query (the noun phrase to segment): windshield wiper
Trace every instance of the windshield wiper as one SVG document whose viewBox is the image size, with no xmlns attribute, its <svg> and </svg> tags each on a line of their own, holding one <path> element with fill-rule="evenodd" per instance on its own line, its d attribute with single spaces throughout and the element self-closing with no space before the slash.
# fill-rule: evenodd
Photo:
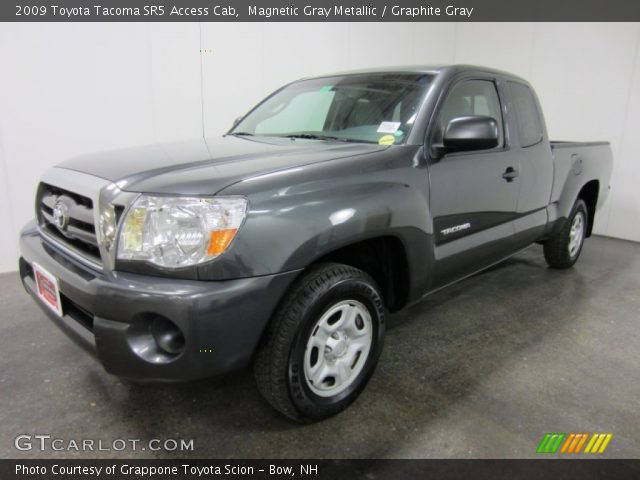
<svg viewBox="0 0 640 480">
<path fill-rule="evenodd" d="M 231 135 L 238 136 L 254 136 L 254 134 L 247 132 L 233 132 L 229 134 Z"/>
<path fill-rule="evenodd" d="M 283 135 L 288 138 L 313 139 L 322 140 L 332 140 L 347 141 L 346 139 L 333 136 L 321 135 L 314 134 L 308 133 L 300 133 L 298 134 Z"/>
</svg>

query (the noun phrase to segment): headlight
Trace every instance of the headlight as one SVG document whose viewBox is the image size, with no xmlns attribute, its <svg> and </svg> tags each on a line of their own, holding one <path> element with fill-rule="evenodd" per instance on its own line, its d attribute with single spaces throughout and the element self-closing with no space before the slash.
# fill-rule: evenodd
<svg viewBox="0 0 640 480">
<path fill-rule="evenodd" d="M 118 259 L 144 261 L 164 267 L 173 268 L 191 266 L 213 259 L 225 251 L 234 238 L 246 214 L 247 200 L 240 197 L 211 197 L 207 198 L 187 197 L 172 197 L 141 195 L 130 208 L 120 230 L 117 255 Z"/>
</svg>

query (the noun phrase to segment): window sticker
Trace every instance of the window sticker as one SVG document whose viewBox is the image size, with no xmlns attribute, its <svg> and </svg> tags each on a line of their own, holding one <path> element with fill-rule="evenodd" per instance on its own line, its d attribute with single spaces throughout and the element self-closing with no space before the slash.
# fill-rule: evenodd
<svg viewBox="0 0 640 480">
<path fill-rule="evenodd" d="M 331 92 L 333 87 L 332 85 L 327 85 L 320 88 L 320 92 L 325 93 Z"/>
<path fill-rule="evenodd" d="M 383 135 L 377 142 L 381 145 L 393 145 L 395 142 L 395 137 L 392 135 Z"/>
<path fill-rule="evenodd" d="M 399 128 L 401 126 L 401 122 L 393 122 L 385 121 L 380 124 L 377 130 L 377 133 L 385 133 L 392 134 L 396 132 Z"/>
</svg>

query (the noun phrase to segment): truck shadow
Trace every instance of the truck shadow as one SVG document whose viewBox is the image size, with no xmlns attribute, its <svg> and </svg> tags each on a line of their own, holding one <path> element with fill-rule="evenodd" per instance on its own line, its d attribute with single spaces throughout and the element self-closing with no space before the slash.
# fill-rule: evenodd
<svg viewBox="0 0 640 480">
<path fill-rule="evenodd" d="M 563 332 L 571 321 L 570 306 L 584 301 L 590 290 L 579 272 L 561 272 L 548 270 L 537 246 L 499 265 L 429 296 L 419 303 L 389 318 L 385 349 L 376 373 L 362 396 L 345 412 L 324 422 L 308 425 L 294 424 L 273 411 L 259 396 L 250 372 L 244 372 L 221 379 L 187 384 L 149 385 L 122 382 L 95 370 L 87 380 L 108 399 L 116 422 L 140 438 L 193 438 L 194 452 L 159 452 L 153 456 L 171 457 L 302 458 L 382 457 L 393 456 L 398 444 L 409 442 L 411 435 L 428 435 L 431 423 L 445 416 L 456 404 L 475 401 L 480 387 L 505 366 L 536 346 Z"/>
</svg>

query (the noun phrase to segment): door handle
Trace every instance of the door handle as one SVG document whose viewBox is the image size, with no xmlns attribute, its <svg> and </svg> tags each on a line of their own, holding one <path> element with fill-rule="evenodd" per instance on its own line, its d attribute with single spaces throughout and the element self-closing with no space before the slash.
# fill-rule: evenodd
<svg viewBox="0 0 640 480">
<path fill-rule="evenodd" d="M 512 182 L 515 178 L 519 176 L 519 172 L 512 167 L 508 167 L 502 175 L 502 178 L 506 180 L 508 182 Z"/>
</svg>

